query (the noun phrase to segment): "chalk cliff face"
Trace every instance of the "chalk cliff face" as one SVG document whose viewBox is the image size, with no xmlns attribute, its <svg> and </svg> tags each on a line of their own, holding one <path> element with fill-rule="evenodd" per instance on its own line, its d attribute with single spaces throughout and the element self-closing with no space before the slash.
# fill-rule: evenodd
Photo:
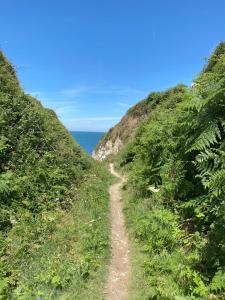
<svg viewBox="0 0 225 300">
<path fill-rule="evenodd" d="M 99 144 L 98 149 L 94 150 L 92 156 L 95 159 L 100 161 L 104 160 L 108 156 L 112 154 L 116 154 L 120 151 L 123 146 L 123 144 L 120 138 L 117 138 L 114 142 L 111 140 L 105 140 L 107 141 L 103 144 Z"/>
<path fill-rule="evenodd" d="M 129 109 L 119 123 L 109 130 L 106 134 L 100 141 L 95 150 L 94 150 L 92 155 L 94 159 L 101 161 L 105 159 L 110 155 L 116 154 L 122 149 L 124 145 L 128 142 L 134 137 L 136 130 L 141 122 L 149 115 L 151 111 L 157 104 L 160 100 L 160 97 L 158 97 L 158 93 L 152 93 L 145 99 L 141 101 Z"/>
</svg>

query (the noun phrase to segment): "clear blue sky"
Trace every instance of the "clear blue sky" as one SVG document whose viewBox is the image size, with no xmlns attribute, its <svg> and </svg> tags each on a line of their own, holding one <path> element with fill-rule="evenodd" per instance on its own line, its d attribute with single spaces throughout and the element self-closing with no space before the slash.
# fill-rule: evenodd
<svg viewBox="0 0 225 300">
<path fill-rule="evenodd" d="M 39 98 L 46 107 L 53 108 L 69 130 L 77 130 L 105 131 L 117 122 L 129 107 L 144 97 L 152 91 L 161 90 L 180 83 L 190 84 L 193 78 L 198 74 L 212 50 L 221 40 L 225 40 L 225 0 L 89 0 L 1 0 L 0 17 L 0 46 L 16 67 L 20 79 L 25 90 Z"/>
</svg>

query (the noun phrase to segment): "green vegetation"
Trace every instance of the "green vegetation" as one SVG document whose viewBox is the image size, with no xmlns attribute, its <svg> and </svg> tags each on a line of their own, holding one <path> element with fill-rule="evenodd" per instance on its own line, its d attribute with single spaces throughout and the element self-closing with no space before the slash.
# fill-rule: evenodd
<svg viewBox="0 0 225 300">
<path fill-rule="evenodd" d="M 130 142 L 116 158 L 117 166 L 124 169 L 130 176 L 125 188 L 126 205 L 125 210 L 130 232 L 135 241 L 134 247 L 137 257 L 135 264 L 138 274 L 136 280 L 140 287 L 136 289 L 137 299 L 159 299 L 163 300 L 182 299 L 225 299 L 225 43 L 221 43 L 214 52 L 203 71 L 195 80 L 192 89 L 181 85 L 163 92 L 151 94 L 149 98 L 157 102 L 147 119 L 143 121 L 136 132 L 135 138 Z"/>
<path fill-rule="evenodd" d="M 107 189 L 110 179 L 107 171 L 101 166 L 96 164 L 74 141 L 68 132 L 58 120 L 54 112 L 48 109 L 44 109 L 36 99 L 24 93 L 20 87 L 13 68 L 0 51 L 0 299 L 88 299 L 92 294 L 92 299 L 102 299 L 102 278 L 108 251 L 108 198 Z"/>
<path fill-rule="evenodd" d="M 160 300 L 225 299 L 225 43 L 221 43 L 210 58 L 207 65 L 194 82 L 192 89 L 181 84 L 164 92 L 153 93 L 130 110 L 120 123 L 106 135 L 101 143 L 120 138 L 126 145 L 120 153 L 114 158 L 119 168 L 128 173 L 128 181 L 124 188 L 125 208 L 128 226 L 133 242 L 135 255 L 134 266 L 133 299 Z M 103 166 L 93 161 L 74 141 L 52 111 L 44 108 L 37 100 L 23 92 L 19 84 L 13 68 L 0 51 L 0 299 L 16 299 L 21 300 L 40 299 L 97 300 L 104 299 L 103 290 L 108 250 L 108 195 L 107 190 L 111 178 Z"/>
</svg>

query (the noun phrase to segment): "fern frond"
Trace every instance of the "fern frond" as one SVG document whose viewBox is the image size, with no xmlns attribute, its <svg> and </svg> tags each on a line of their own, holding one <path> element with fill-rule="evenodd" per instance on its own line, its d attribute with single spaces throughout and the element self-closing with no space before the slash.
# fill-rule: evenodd
<svg viewBox="0 0 225 300">
<path fill-rule="evenodd" d="M 205 175 L 206 173 L 211 172 L 217 168 L 220 163 L 221 154 L 220 152 L 222 151 L 217 151 L 217 149 L 207 149 L 204 151 L 197 155 L 194 163 L 197 169 L 201 175 Z"/>
<path fill-rule="evenodd" d="M 213 144 L 217 143 L 220 138 L 221 140 L 221 135 L 220 130 L 217 124 L 210 124 L 210 126 L 201 133 L 194 143 L 188 150 L 187 152 L 190 152 L 195 150 L 200 151 L 201 151 L 205 150 Z"/>
<path fill-rule="evenodd" d="M 209 188 L 215 196 L 217 196 L 221 195 L 221 193 L 225 191 L 225 169 L 222 169 L 218 170 L 213 174 L 210 177 L 210 181 L 209 179 L 208 186 Z"/>
</svg>

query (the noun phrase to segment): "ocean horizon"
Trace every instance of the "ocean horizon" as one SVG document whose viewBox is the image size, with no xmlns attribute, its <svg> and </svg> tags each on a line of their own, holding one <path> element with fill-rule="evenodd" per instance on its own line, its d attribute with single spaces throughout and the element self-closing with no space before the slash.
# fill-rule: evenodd
<svg viewBox="0 0 225 300">
<path fill-rule="evenodd" d="M 102 137 L 105 133 L 106 132 L 99 132 L 81 131 L 70 131 L 70 132 L 72 136 L 75 140 L 87 153 L 91 155 L 93 151 Z"/>
</svg>

